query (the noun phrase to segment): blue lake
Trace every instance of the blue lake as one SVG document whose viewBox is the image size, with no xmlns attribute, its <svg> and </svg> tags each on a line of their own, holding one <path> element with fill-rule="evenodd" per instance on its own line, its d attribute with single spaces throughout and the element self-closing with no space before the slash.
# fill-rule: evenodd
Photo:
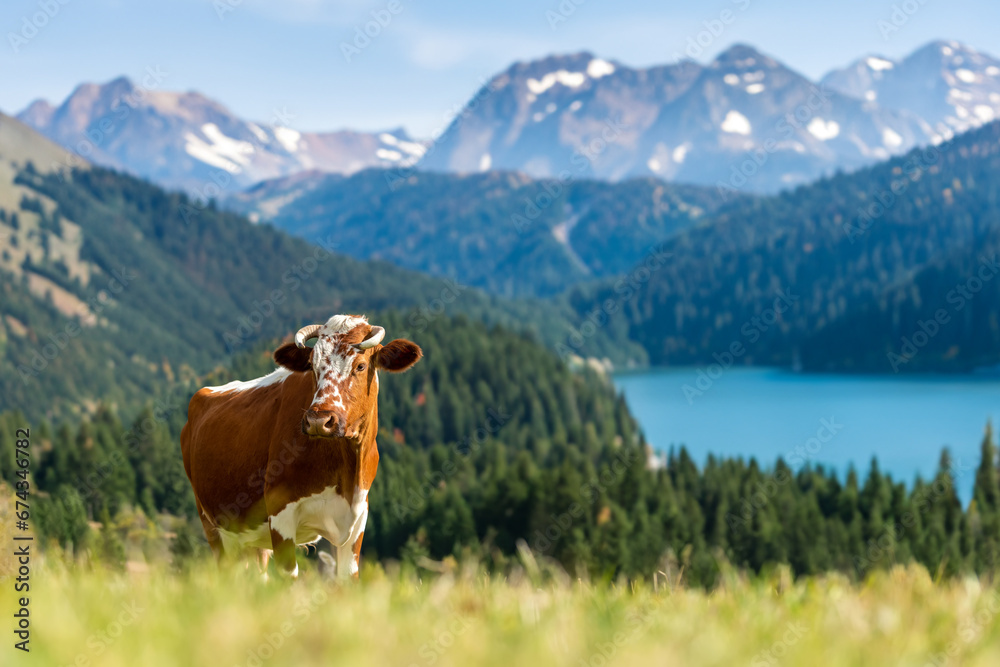
<svg viewBox="0 0 1000 667">
<path fill-rule="evenodd" d="M 942 448 L 948 446 L 954 459 L 953 469 L 963 503 L 970 499 L 984 428 L 989 419 L 996 425 L 1000 416 L 1000 380 L 995 376 L 978 375 L 901 377 L 799 374 L 771 369 L 729 369 L 710 382 L 695 369 L 686 368 L 617 374 L 614 380 L 640 424 L 650 445 L 664 452 L 672 445 L 685 445 L 700 464 L 711 454 L 727 457 L 755 457 L 762 466 L 770 468 L 780 455 L 796 468 L 807 462 L 831 466 L 843 475 L 852 463 L 863 479 L 873 456 L 877 457 L 881 470 L 890 472 L 894 479 L 911 483 L 919 473 L 926 480 L 935 473 Z"/>
</svg>

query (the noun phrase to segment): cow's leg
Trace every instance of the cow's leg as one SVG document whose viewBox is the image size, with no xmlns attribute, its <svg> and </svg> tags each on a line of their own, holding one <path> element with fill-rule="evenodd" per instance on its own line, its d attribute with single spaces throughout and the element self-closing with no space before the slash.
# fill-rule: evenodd
<svg viewBox="0 0 1000 667">
<path fill-rule="evenodd" d="M 284 572 L 291 575 L 293 578 L 298 576 L 298 567 L 295 555 L 295 544 L 294 539 L 287 539 L 280 532 L 274 528 L 273 521 L 273 517 L 269 517 L 271 541 L 272 542 L 273 558 L 279 569 Z"/>
<path fill-rule="evenodd" d="M 360 554 L 364 532 L 362 531 L 355 542 L 352 549 L 353 565 L 352 563 L 353 576 L 355 579 L 359 578 Z"/>
<path fill-rule="evenodd" d="M 339 580 L 345 580 L 351 578 L 358 578 L 360 552 L 363 533 L 363 531 L 353 543 L 348 542 L 343 545 L 335 547 L 336 551 L 336 578 Z"/>
<path fill-rule="evenodd" d="M 347 544 L 336 547 L 337 580 L 345 580 L 356 574 L 356 567 L 352 545 Z"/>
<path fill-rule="evenodd" d="M 257 551 L 257 560 L 259 569 L 262 574 L 266 574 L 269 561 L 272 553 L 270 549 L 259 548 Z"/>
<path fill-rule="evenodd" d="M 221 562 L 223 554 L 223 547 L 222 540 L 217 527 L 208 517 L 200 502 L 196 500 L 196 505 L 199 517 L 202 523 L 203 529 L 210 547 L 217 562 Z"/>
<path fill-rule="evenodd" d="M 297 529 L 297 521 L 294 498 L 282 485 L 272 485 L 265 488 L 264 501 L 268 515 L 272 552 L 272 558 L 280 571 L 297 578 L 298 572 L 295 551 L 295 541 Z"/>
</svg>

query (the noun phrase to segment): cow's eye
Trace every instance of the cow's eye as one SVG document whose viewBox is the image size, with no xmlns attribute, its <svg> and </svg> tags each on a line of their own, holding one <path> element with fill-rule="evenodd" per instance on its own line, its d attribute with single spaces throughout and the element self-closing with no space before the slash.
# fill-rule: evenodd
<svg viewBox="0 0 1000 667">
<path fill-rule="evenodd" d="M 365 370 L 366 366 L 363 362 L 356 367 L 356 372 L 362 372 Z"/>
</svg>

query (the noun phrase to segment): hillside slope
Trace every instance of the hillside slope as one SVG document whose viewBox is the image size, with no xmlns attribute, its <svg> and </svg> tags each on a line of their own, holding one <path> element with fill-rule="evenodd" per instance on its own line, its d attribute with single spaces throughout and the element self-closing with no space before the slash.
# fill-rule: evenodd
<svg viewBox="0 0 1000 667">
<path fill-rule="evenodd" d="M 217 210 L 127 176 L 98 168 L 43 173 L 29 164 L 7 161 L 10 194 L 0 208 L 3 310 L 0 328 L 0 386 L 5 408 L 17 408 L 33 416 L 92 407 L 99 400 L 133 406 L 153 397 L 174 379 L 194 377 L 260 337 L 284 336 L 308 321 L 324 319 L 338 312 L 370 312 L 398 308 L 413 309 L 406 328 L 416 332 L 443 312 L 464 312 L 477 319 L 506 322 L 516 329 L 534 329 L 550 344 L 569 334 L 568 310 L 559 311 L 550 305 L 508 303 L 463 285 L 413 273 L 382 262 L 362 262 L 339 254 L 338 238 L 326 236 L 315 246 L 266 225 L 254 225 L 238 215 Z M 44 158 L 53 146 L 26 127 L 8 120 L 9 127 L 22 132 L 27 155 Z M 604 345 L 602 355 L 619 356 L 623 351 L 620 345 Z"/>
<path fill-rule="evenodd" d="M 694 225 L 722 202 L 714 191 L 696 186 L 672 185 L 653 179 L 638 179 L 618 184 L 576 179 L 536 180 L 510 172 L 462 175 L 415 171 L 390 186 L 384 171 L 370 170 L 348 178 L 311 173 L 265 183 L 228 199 L 227 205 L 267 220 L 289 232 L 309 239 L 335 235 L 342 251 L 355 257 L 383 259 L 404 267 L 452 278 L 504 296 L 549 296 L 581 282 L 624 273 L 667 238 Z"/>
<path fill-rule="evenodd" d="M 914 276 L 856 303 L 845 316 L 803 341 L 801 345 L 801 362 L 804 369 L 822 371 L 873 372 L 891 373 L 904 372 L 1000 370 L 1000 227 L 986 230 L 975 242 L 931 262 Z"/>
<path fill-rule="evenodd" d="M 931 264 L 955 253 L 970 257 L 1000 224 L 1000 123 L 995 122 L 932 149 L 920 150 L 850 175 L 841 175 L 776 196 L 742 202 L 724 208 L 703 226 L 680 235 L 663 246 L 676 259 L 653 274 L 646 288 L 638 291 L 625 306 L 630 325 L 629 336 L 645 346 L 655 364 L 710 363 L 737 344 L 742 346 L 735 363 L 794 365 L 806 340 L 836 323 L 869 300 L 882 298 L 886 290 L 909 290 L 914 276 Z M 600 288 L 576 289 L 567 297 L 581 315 L 615 294 L 609 284 Z M 844 355 L 843 344 L 828 339 L 826 346 L 810 343 L 814 364 Z M 1000 360 L 1000 347 L 976 361 Z M 907 329 L 904 320 L 881 333 Z"/>
</svg>

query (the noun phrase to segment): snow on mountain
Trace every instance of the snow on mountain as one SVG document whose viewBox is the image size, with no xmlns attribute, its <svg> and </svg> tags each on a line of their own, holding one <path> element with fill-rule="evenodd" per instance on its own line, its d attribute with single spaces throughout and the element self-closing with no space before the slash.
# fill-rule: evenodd
<svg viewBox="0 0 1000 667">
<path fill-rule="evenodd" d="M 311 169 L 348 175 L 365 168 L 410 165 L 422 156 L 426 147 L 400 130 L 377 133 L 345 131 L 322 133 L 301 132 L 277 122 L 266 124 L 243 120 L 215 101 L 196 92 L 179 93 L 138 88 L 124 76 L 104 84 L 81 84 L 57 108 L 42 100 L 34 102 L 17 117 L 66 148 L 94 162 L 128 171 L 166 186 L 202 192 L 211 182 L 235 190 L 260 181 Z"/>
<path fill-rule="evenodd" d="M 927 125 L 935 143 L 949 139 L 955 134 L 974 128 L 1000 117 L 1000 60 L 956 42 L 935 41 L 917 50 L 898 63 L 876 55 L 863 58 L 842 69 L 832 71 L 823 78 L 823 83 L 831 89 L 878 104 L 884 108 L 907 111 L 920 117 Z"/>
<path fill-rule="evenodd" d="M 899 61 L 880 55 L 868 55 L 814 83 L 780 62 L 747 45 L 735 44 L 705 65 L 690 61 L 638 69 L 584 52 L 515 63 L 481 89 L 434 144 L 415 141 L 403 131 L 303 133 L 283 121 L 256 123 L 242 119 L 202 94 L 139 90 L 127 79 L 80 86 L 57 108 L 42 100 L 32 103 L 17 118 L 91 161 L 127 170 L 165 185 L 196 190 L 226 181 L 231 192 L 257 182 L 310 170 L 348 175 L 369 167 L 409 167 L 463 173 L 511 169 L 534 177 L 589 178 L 615 181 L 638 176 L 759 192 L 771 192 L 901 154 L 916 146 L 936 143 L 1000 117 L 1000 61 L 957 42 L 932 42 Z"/>
<path fill-rule="evenodd" d="M 927 126 L 909 112 L 886 109 L 816 85 L 774 59 L 746 45 L 734 45 L 705 67 L 691 61 L 639 70 L 584 53 L 519 63 L 493 78 L 418 165 L 426 169 L 465 172 L 493 169 L 519 170 L 536 177 L 580 177 L 616 180 L 637 176 L 657 176 L 665 179 L 759 191 L 770 191 L 811 180 L 837 169 L 855 167 L 897 154 L 931 139 Z"/>
</svg>

